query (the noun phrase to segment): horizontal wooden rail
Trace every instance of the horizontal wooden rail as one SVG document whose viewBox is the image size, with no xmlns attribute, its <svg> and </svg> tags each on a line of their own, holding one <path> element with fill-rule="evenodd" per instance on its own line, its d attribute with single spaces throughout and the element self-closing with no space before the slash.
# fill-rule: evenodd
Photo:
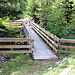
<svg viewBox="0 0 75 75">
<path fill-rule="evenodd" d="M 13 26 L 17 26 L 15 25 L 10 25 Z M 21 25 L 16 25 L 19 26 L 23 26 Z M 9 26 L 9 25 L 8 24 L 8 26 Z"/>
<path fill-rule="evenodd" d="M 11 22 L 7 22 L 6 25 L 11 27 L 12 26 L 17 26 L 15 27 L 19 26 L 23 26 L 21 25 L 22 23 L 22 21 L 9 21 Z"/>
<path fill-rule="evenodd" d="M 0 48 L 31 48 L 33 46 L 31 45 L 0 45 Z"/>
<path fill-rule="evenodd" d="M 25 51 L 21 50 L 23 51 L 19 50 L 15 50 L 17 51 L 0 51 L 0 54 L 4 54 L 15 53 L 32 53 L 32 51 L 28 50 L 23 50 Z"/>
<path fill-rule="evenodd" d="M 69 51 L 57 50 L 58 53 L 63 53 L 70 54 L 75 53 L 75 52 L 71 51 Z"/>
<path fill-rule="evenodd" d="M 60 45 L 57 47 L 62 48 L 73 49 L 75 49 L 75 46 L 68 46 Z"/>
<path fill-rule="evenodd" d="M 75 43 L 75 40 L 73 39 L 59 39 L 59 42 L 63 42 L 70 43 Z"/>
<path fill-rule="evenodd" d="M 16 23 L 13 23 L 12 23 L 11 24 L 11 25 L 15 25 Z M 10 23 L 5 23 L 8 25 L 10 24 Z M 22 24 L 21 23 L 17 23 L 18 24 Z"/>
<path fill-rule="evenodd" d="M 23 22 L 21 21 L 8 21 L 11 22 Z"/>
<path fill-rule="evenodd" d="M 33 39 L 23 38 L 0 38 L 0 42 L 33 42 L 34 40 Z"/>
</svg>

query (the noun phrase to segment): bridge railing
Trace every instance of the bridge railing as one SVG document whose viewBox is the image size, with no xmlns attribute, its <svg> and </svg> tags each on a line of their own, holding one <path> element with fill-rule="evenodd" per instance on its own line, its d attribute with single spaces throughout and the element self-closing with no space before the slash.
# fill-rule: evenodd
<svg viewBox="0 0 75 75">
<path fill-rule="evenodd" d="M 34 41 L 30 36 L 30 35 L 27 30 L 25 26 L 25 23 L 21 21 L 19 21 L 22 25 L 23 32 L 24 34 L 24 38 L 0 38 L 0 54 L 4 54 L 13 53 L 32 53 L 32 42 Z M 15 22 L 14 21 L 14 23 L 15 23 Z M 7 44 L 8 44 L 8 45 L 7 46 Z"/>
<path fill-rule="evenodd" d="M 22 43 L 22 42 L 33 42 L 33 39 L 28 39 L 28 38 L 0 38 L 0 43 L 3 43 L 0 45 L 0 54 L 8 54 L 8 53 L 32 53 L 32 44 L 30 45 L 28 44 L 27 45 L 21 44 L 21 45 L 5 45 L 5 43 L 10 43 L 10 42 L 13 43 L 13 42 L 19 42 L 19 43 Z M 8 50 L 8 49 L 14 49 L 14 50 Z M 20 50 L 15 50 L 15 49 L 20 49 Z M 21 49 L 25 49 L 25 50 L 21 50 Z M 28 49 L 31 49 L 31 50 L 28 50 Z M 2 44 L 4 44 L 3 46 Z M 5 49 L 5 50 L 4 50 Z M 27 50 L 26 50 L 27 49 Z"/>
<path fill-rule="evenodd" d="M 6 25 L 11 27 L 12 26 L 17 26 L 15 27 L 20 26 L 22 26 L 22 21 L 18 20 L 20 21 L 10 21 L 6 23 Z"/>
<path fill-rule="evenodd" d="M 31 28 L 38 33 L 43 40 L 56 52 L 63 53 L 75 53 L 75 52 L 69 51 L 59 50 L 60 48 L 64 49 L 62 48 L 67 49 L 65 48 L 71 49 L 75 49 L 75 46 L 70 46 L 60 45 L 61 42 L 66 43 L 64 42 L 68 43 L 72 43 L 75 44 L 75 40 L 71 39 L 60 39 L 55 35 L 54 35 L 51 33 L 47 31 L 35 23 L 34 22 L 30 22 Z"/>
<path fill-rule="evenodd" d="M 31 38 L 31 37 L 25 25 L 25 22 L 22 22 L 22 30 L 23 32 L 25 37 L 27 38 Z"/>
<path fill-rule="evenodd" d="M 72 50 L 73 48 L 73 51 L 63 51 L 65 50 L 61 51 L 63 50 L 58 50 L 59 53 L 75 53 L 75 52 L 73 52 L 75 49 L 75 40 L 73 39 L 59 39 L 60 44 L 59 43 L 58 48 L 66 49 L 70 50 L 68 49 Z M 61 44 L 63 44 L 63 45 L 59 45 Z"/>
</svg>

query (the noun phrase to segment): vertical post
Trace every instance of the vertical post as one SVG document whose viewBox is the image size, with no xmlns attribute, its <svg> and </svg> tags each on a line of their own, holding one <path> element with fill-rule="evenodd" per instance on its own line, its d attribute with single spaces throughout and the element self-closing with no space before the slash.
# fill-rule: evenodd
<svg viewBox="0 0 75 75">
<path fill-rule="evenodd" d="M 32 50 L 32 42 L 31 44 L 31 52 Z"/>
<path fill-rule="evenodd" d="M 49 38 L 49 34 L 48 36 L 45 32 L 45 36 L 46 34 Z M 48 39 L 47 40 L 48 42 Z M 48 46 L 48 43 L 47 44 Z"/>
<path fill-rule="evenodd" d="M 10 29 L 11 27 L 11 20 L 10 22 Z"/>
<path fill-rule="evenodd" d="M 60 45 L 60 42 L 58 42 L 58 45 Z"/>
<path fill-rule="evenodd" d="M 16 22 L 16 29 L 17 27 L 17 20 Z"/>
<path fill-rule="evenodd" d="M 30 19 L 28 19 L 28 26 L 30 26 Z"/>
<path fill-rule="evenodd" d="M 53 41 L 56 43 L 56 40 Z M 54 45 L 53 45 L 54 47 L 56 46 Z M 55 51 L 54 48 L 53 51 Z M 56 35 L 55 36 L 56 38 Z"/>
</svg>

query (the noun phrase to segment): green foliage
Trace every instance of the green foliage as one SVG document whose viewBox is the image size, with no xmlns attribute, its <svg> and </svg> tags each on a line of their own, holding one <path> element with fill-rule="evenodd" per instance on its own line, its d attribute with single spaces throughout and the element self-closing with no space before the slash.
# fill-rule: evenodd
<svg viewBox="0 0 75 75">
<path fill-rule="evenodd" d="M 14 37 L 21 38 L 19 37 L 23 38 L 24 37 L 22 31 L 21 33 L 21 29 L 22 28 L 18 27 L 17 28 L 13 26 L 12 28 L 11 26 L 11 28 L 6 25 L 5 25 L 8 20 L 9 22 L 9 18 L 4 17 L 3 20 L 1 17 L 0 20 L 0 37 Z M 9 32 L 10 32 L 10 33 L 9 34 Z"/>
<path fill-rule="evenodd" d="M 8 18 L 4 17 L 2 18 L 4 19 L 0 18 L 0 37 L 4 36 L 5 34 L 7 37 L 8 30 L 6 26 L 5 27 L 6 22 L 10 19 L 7 17 Z"/>
<path fill-rule="evenodd" d="M 38 9 L 38 5 L 36 1 L 37 0 L 27 0 L 27 9 L 26 7 L 27 11 L 26 13 L 30 16 L 34 18 L 35 21 L 37 18 Z"/>
<path fill-rule="evenodd" d="M 62 37 L 65 38 L 66 36 L 66 39 L 70 38 L 71 39 L 75 39 L 75 26 L 71 24 L 67 25 L 66 25 L 62 32 Z"/>
<path fill-rule="evenodd" d="M 75 31 L 74 33 L 75 29 L 74 31 L 75 25 L 74 27 L 75 21 L 74 16 L 75 18 L 73 4 L 75 4 L 71 1 L 67 0 L 64 1 L 66 2 L 58 0 L 54 2 L 52 8 L 51 7 L 52 10 L 49 15 L 47 19 L 48 20 L 47 23 L 46 27 L 47 29 L 48 30 L 52 33 L 56 35 L 61 38 L 61 37 L 66 38 L 72 38 L 73 39 L 74 38 L 75 40 L 75 35 L 74 37 Z M 54 4 L 55 2 L 55 6 Z"/>
<path fill-rule="evenodd" d="M 1 10 L 0 15 L 1 19 L 2 18 L 6 16 L 9 16 L 11 20 L 12 19 L 13 21 L 13 19 L 17 19 L 21 18 L 21 13 L 22 15 L 24 10 L 25 12 L 26 0 L 10 0 L 12 1 L 8 0 L 4 1 L 6 2 L 2 1 L 0 3 L 0 12 Z"/>
</svg>

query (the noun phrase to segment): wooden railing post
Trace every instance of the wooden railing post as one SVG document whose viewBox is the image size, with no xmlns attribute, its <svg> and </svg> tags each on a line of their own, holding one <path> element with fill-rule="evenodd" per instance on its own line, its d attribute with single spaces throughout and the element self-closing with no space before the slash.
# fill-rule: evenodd
<svg viewBox="0 0 75 75">
<path fill-rule="evenodd" d="M 16 29 L 17 27 L 17 20 L 16 22 Z"/>
<path fill-rule="evenodd" d="M 10 22 L 10 29 L 11 27 L 11 20 Z"/>
</svg>

